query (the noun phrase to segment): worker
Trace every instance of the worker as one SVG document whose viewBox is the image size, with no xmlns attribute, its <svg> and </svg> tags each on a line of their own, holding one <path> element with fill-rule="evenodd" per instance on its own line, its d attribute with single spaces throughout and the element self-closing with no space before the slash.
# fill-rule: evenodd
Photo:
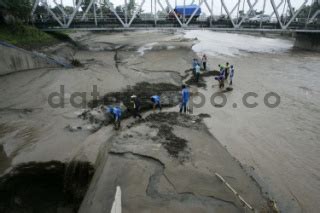
<svg viewBox="0 0 320 213">
<path fill-rule="evenodd" d="M 221 71 L 222 73 L 225 69 L 226 68 L 222 65 L 220 64 L 218 65 L 219 69 L 221 75 Z"/>
<path fill-rule="evenodd" d="M 195 72 L 196 82 L 199 82 L 200 74 L 200 68 L 201 70 L 200 65 L 199 63 L 198 63 L 195 68 Z"/>
<path fill-rule="evenodd" d="M 219 87 L 220 89 L 224 88 L 225 72 L 226 71 L 224 67 L 223 66 L 219 64 L 218 67 L 219 65 L 220 71 L 219 76 L 216 76 L 215 79 L 216 80 L 219 82 Z"/>
<path fill-rule="evenodd" d="M 235 66 L 231 65 L 230 70 L 230 81 L 229 85 L 232 85 L 233 82 L 232 82 L 234 75 L 234 67 Z"/>
<path fill-rule="evenodd" d="M 187 85 L 182 85 L 182 100 L 180 108 L 180 113 L 182 113 L 182 110 L 185 114 L 187 111 L 187 106 L 190 98 L 190 94 L 189 89 L 185 86 Z"/>
<path fill-rule="evenodd" d="M 118 130 L 120 127 L 122 113 L 121 108 L 117 106 L 115 107 L 110 106 L 106 108 L 106 112 L 111 114 L 114 120 L 115 129 Z"/>
<path fill-rule="evenodd" d="M 139 117 L 141 119 L 142 117 L 140 113 L 141 106 L 141 102 L 139 98 L 135 95 L 132 95 L 131 98 L 131 102 L 133 106 L 133 116 L 134 118 Z"/>
<path fill-rule="evenodd" d="M 202 58 L 203 69 L 206 71 L 207 58 L 208 57 L 204 54 Z"/>
<path fill-rule="evenodd" d="M 226 62 L 225 73 L 225 80 L 227 80 L 229 75 L 230 69 L 230 67 L 229 62 Z"/>
<path fill-rule="evenodd" d="M 157 107 L 158 107 L 161 112 L 162 107 L 161 106 L 160 97 L 157 95 L 155 95 L 151 97 L 151 101 L 153 105 L 153 111 L 154 113 Z"/>
<path fill-rule="evenodd" d="M 192 62 L 192 65 L 193 75 L 196 76 L 196 66 L 198 63 L 198 61 L 195 57 Z"/>
</svg>

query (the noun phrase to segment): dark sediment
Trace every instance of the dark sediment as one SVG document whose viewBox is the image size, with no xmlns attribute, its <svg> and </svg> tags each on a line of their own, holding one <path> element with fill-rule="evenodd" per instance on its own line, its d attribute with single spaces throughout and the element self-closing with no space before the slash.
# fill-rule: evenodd
<svg viewBox="0 0 320 213">
<path fill-rule="evenodd" d="M 212 117 L 208 114 L 204 113 L 200 113 L 198 116 L 201 118 L 209 118 Z"/>
<path fill-rule="evenodd" d="M 127 89 L 121 92 L 114 92 L 105 94 L 103 98 L 99 100 L 93 100 L 87 105 L 91 108 L 94 108 L 100 105 L 111 105 L 117 103 L 122 103 L 129 108 L 130 106 L 130 97 L 134 94 L 138 96 L 141 100 L 141 109 L 150 108 L 150 99 L 152 95 L 159 95 L 164 96 L 162 99 L 163 106 L 172 106 L 176 103 L 175 98 L 178 94 L 180 87 L 172 84 L 162 83 L 155 84 L 151 84 L 147 82 L 141 82 L 132 87 L 128 86 Z"/>
<path fill-rule="evenodd" d="M 143 112 L 152 109 L 152 103 L 150 99 L 154 95 L 159 95 L 161 98 L 161 103 L 162 107 L 171 107 L 175 106 L 180 103 L 180 98 L 179 92 L 181 88 L 178 86 L 171 84 L 164 83 L 152 84 L 145 82 L 141 82 L 132 87 L 128 87 L 126 90 L 119 92 L 114 92 L 105 94 L 102 99 L 97 100 L 93 100 L 87 105 L 91 108 L 86 110 L 78 116 L 81 118 L 87 120 L 92 124 L 97 124 L 97 127 L 93 129 L 95 131 L 101 127 L 101 125 L 109 125 L 112 121 L 112 116 L 106 116 L 101 119 L 101 115 L 99 119 L 92 115 L 92 110 L 99 108 L 103 105 L 105 106 L 112 105 L 123 105 L 122 119 L 130 117 L 133 113 L 133 105 L 131 102 L 130 97 L 134 94 L 139 98 L 141 102 L 141 106 L 140 111 Z M 78 128 L 73 131 L 79 130 Z"/>
<path fill-rule="evenodd" d="M 16 167 L 10 172 L 0 178 L 0 212 L 7 213 L 26 212 L 24 213 L 45 212 L 64 212 L 66 213 L 77 212 L 78 209 L 86 192 L 94 171 L 93 167 L 88 162 L 72 162 L 67 164 L 56 161 L 50 161 L 52 162 L 38 163 L 34 162 L 21 164 Z"/>
<path fill-rule="evenodd" d="M 193 85 L 199 87 L 206 88 L 206 84 L 204 78 L 209 77 L 218 76 L 219 74 L 219 72 L 215 70 L 211 71 L 205 71 L 203 69 L 200 75 L 199 80 L 197 83 L 195 76 L 192 73 L 192 77 L 188 79 L 185 83 L 188 85 Z M 194 71 L 190 70 L 186 70 L 186 73 L 191 73 Z"/>
<path fill-rule="evenodd" d="M 137 120 L 127 126 L 129 128 L 138 125 L 142 123 L 150 123 L 150 127 L 157 127 L 162 124 L 167 124 L 165 125 L 174 126 L 172 125 L 183 127 L 190 128 L 198 130 L 205 128 L 205 126 L 202 122 L 202 118 L 198 115 L 180 114 L 182 113 L 174 112 L 160 112 L 158 113 L 153 113 L 142 119 Z"/>
<path fill-rule="evenodd" d="M 164 147 L 168 152 L 170 155 L 176 158 L 178 157 L 180 152 L 185 150 L 185 149 L 187 146 L 187 142 L 185 139 L 178 137 L 172 132 L 173 128 L 167 125 L 163 124 L 159 126 L 159 131 L 157 136 L 161 138 L 161 142 Z"/>
<path fill-rule="evenodd" d="M 123 119 L 130 117 L 133 113 L 132 104 L 130 98 L 132 95 L 136 95 L 140 99 L 141 103 L 141 107 L 140 111 L 143 112 L 152 109 L 152 104 L 150 100 L 151 96 L 155 95 L 159 95 L 161 97 L 161 101 L 162 107 L 172 107 L 177 105 L 180 103 L 181 99 L 179 92 L 181 89 L 180 87 L 172 84 L 165 83 L 151 84 L 147 82 L 141 82 L 131 87 L 129 86 L 124 90 L 120 92 L 113 92 L 105 94 L 101 99 L 89 101 L 88 106 L 90 109 L 84 111 L 79 117 L 90 121 L 91 125 L 93 123 L 98 124 L 98 125 L 93 132 L 100 128 L 101 125 L 103 124 L 107 125 L 111 123 L 112 119 L 111 117 L 105 117 L 104 120 L 98 120 L 93 116 L 91 115 L 91 109 L 101 106 L 116 105 L 122 104 L 124 107 L 122 115 Z M 203 71 L 200 76 L 199 82 L 196 82 L 194 76 L 185 82 L 188 85 L 195 85 L 199 87 L 206 87 L 206 82 L 205 84 L 204 78 L 218 75 L 220 72 L 213 70 L 215 71 Z M 186 70 L 186 79 L 193 70 Z"/>
<path fill-rule="evenodd" d="M 165 148 L 170 156 L 179 160 L 180 164 L 189 159 L 190 151 L 188 145 L 188 141 L 174 134 L 174 126 L 179 126 L 199 130 L 207 128 L 202 122 L 202 118 L 199 116 L 195 116 L 183 114 L 176 112 L 163 112 L 151 114 L 144 119 L 138 120 L 132 124 L 127 127 L 129 128 L 144 123 L 148 123 L 148 126 L 152 128 L 158 129 L 158 133 L 157 136 L 152 138 L 153 142 L 159 143 Z"/>
</svg>

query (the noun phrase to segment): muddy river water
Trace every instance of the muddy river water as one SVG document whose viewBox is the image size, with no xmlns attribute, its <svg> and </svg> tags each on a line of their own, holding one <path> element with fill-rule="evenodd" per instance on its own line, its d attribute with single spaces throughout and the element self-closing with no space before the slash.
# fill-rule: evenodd
<svg viewBox="0 0 320 213">
<path fill-rule="evenodd" d="M 269 192 L 270 196 L 278 200 L 280 209 L 286 212 L 317 212 L 320 198 L 320 85 L 320 57 L 318 53 L 301 51 L 293 49 L 293 42 L 285 39 L 257 37 L 253 36 L 199 31 L 185 33 L 188 38 L 197 37 L 199 41 L 192 49 L 200 55 L 205 53 L 209 56 L 208 67 L 217 69 L 217 64 L 223 64 L 227 61 L 235 66 L 234 90 L 230 93 L 224 93 L 227 99 L 225 107 L 213 107 L 209 99 L 212 94 L 219 90 L 216 82 L 212 78 L 208 81 L 207 90 L 201 90 L 207 99 L 204 106 L 193 111 L 210 113 L 212 118 L 207 118 L 206 122 L 210 130 L 229 151 L 234 156 L 252 172 L 265 191 Z M 270 92 L 274 92 L 280 96 L 280 105 L 274 108 L 268 108 L 264 102 L 264 96 Z M 248 98 L 249 103 L 257 103 L 257 107 L 249 108 L 244 105 L 242 99 L 247 92 L 254 92 L 258 96 Z M 274 103 L 275 99 L 269 98 L 270 103 Z M 217 103 L 223 99 L 216 98 Z"/>
</svg>

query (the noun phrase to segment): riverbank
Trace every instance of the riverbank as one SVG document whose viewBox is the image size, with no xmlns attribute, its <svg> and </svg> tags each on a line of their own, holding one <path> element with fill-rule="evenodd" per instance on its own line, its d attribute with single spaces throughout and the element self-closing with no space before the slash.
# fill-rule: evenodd
<svg viewBox="0 0 320 213">
<path fill-rule="evenodd" d="M 66 69 L 58 68 L 27 70 L 0 77 L 1 92 L 0 115 L 1 119 L 0 142 L 2 149 L 0 167 L 1 174 L 7 174 L 5 179 L 15 177 L 14 169 L 23 163 L 27 168 L 29 163 L 41 163 L 58 161 L 64 164 L 40 164 L 48 169 L 38 171 L 49 171 L 52 166 L 65 167 L 67 172 L 63 179 L 55 173 L 61 182 L 78 176 L 81 167 L 68 166 L 74 162 L 85 162 L 91 165 L 87 169 L 95 169 L 92 181 L 77 179 L 90 187 L 80 208 L 82 212 L 98 212 L 112 207 L 108 204 L 113 203 L 115 188 L 121 186 L 125 212 L 142 211 L 162 212 L 165 207 L 168 212 L 185 211 L 194 211 L 211 212 L 213 208 L 223 212 L 243 212 L 242 205 L 227 187 L 215 177 L 214 172 L 221 174 L 256 210 L 269 212 L 268 198 L 260 192 L 259 186 L 244 171 L 238 163 L 207 130 L 199 116 L 186 116 L 168 112 L 150 115 L 146 111 L 145 120 L 136 123 L 131 117 L 123 121 L 121 131 L 117 132 L 109 125 L 105 126 L 99 124 L 99 117 L 105 120 L 98 103 L 93 109 L 87 107 L 92 99 L 92 92 L 95 87 L 101 99 L 105 97 L 115 104 L 125 105 L 130 92 L 144 92 L 141 85 L 148 85 L 148 92 L 152 91 L 161 94 L 164 100 L 171 99 L 169 107 L 176 106 L 179 87 L 184 79 L 189 80 L 186 71 L 190 69 L 190 61 L 195 55 L 191 48 L 195 39 L 187 39 L 181 34 L 161 32 L 100 33 L 96 34 L 80 32 L 70 35 L 81 46 L 58 45 L 45 49 L 44 53 L 64 57 L 68 56 L 79 60 L 83 66 Z M 38 206 L 31 206 L 26 197 L 18 194 L 18 202 L 10 202 L 12 197 L 3 201 L 0 206 L 17 205 L 30 207 L 30 211 L 36 210 Z M 67 213 L 71 209 L 60 204 L 61 190 L 51 198 L 58 204 L 51 208 L 64 208 Z M 176 108 L 167 108 L 168 111 L 176 111 Z M 89 110 L 89 116 L 81 116 L 86 115 L 85 110 Z M 45 195 L 42 202 L 46 203 Z M 100 203 L 101 199 L 108 201 Z M 113 172 L 116 167 L 118 173 Z"/>
<path fill-rule="evenodd" d="M 57 32 L 45 33 L 34 27 L 17 22 L 14 24 L 0 24 L 0 75 L 7 75 L 15 72 L 45 68 L 55 68 L 60 67 L 69 68 L 73 66 L 80 66 L 77 60 L 73 60 L 73 51 L 78 48 L 76 43 L 66 34 L 62 32 Z M 63 50 L 63 53 L 56 54 L 51 48 L 54 47 Z"/>
</svg>

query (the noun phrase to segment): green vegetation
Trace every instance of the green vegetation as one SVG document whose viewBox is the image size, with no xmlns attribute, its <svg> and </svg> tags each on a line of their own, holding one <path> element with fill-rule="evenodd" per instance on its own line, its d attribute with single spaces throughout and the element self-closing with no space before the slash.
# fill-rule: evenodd
<svg viewBox="0 0 320 213">
<path fill-rule="evenodd" d="M 30 0 L 1 0 L 0 9 L 0 16 L 2 16 L 5 14 L 9 14 L 19 19 L 24 22 L 27 22 L 30 17 L 30 13 L 32 9 L 32 4 Z"/>
<path fill-rule="evenodd" d="M 53 32 L 47 33 L 40 30 L 28 24 L 30 21 L 30 14 L 32 7 L 31 0 L 0 0 L 0 41 L 4 41 L 23 48 L 30 49 L 36 49 L 54 44 L 60 41 L 71 42 L 69 43 L 75 44 L 66 33 L 60 32 Z M 42 6 L 43 11 L 45 11 Z"/>
<path fill-rule="evenodd" d="M 49 45 L 54 43 L 58 40 L 53 36 L 44 32 L 41 31 L 36 28 L 31 26 L 27 26 L 20 23 L 17 23 L 8 25 L 4 24 L 0 25 L 0 40 L 10 43 L 17 46 L 29 49 L 35 49 L 39 47 Z"/>
</svg>

